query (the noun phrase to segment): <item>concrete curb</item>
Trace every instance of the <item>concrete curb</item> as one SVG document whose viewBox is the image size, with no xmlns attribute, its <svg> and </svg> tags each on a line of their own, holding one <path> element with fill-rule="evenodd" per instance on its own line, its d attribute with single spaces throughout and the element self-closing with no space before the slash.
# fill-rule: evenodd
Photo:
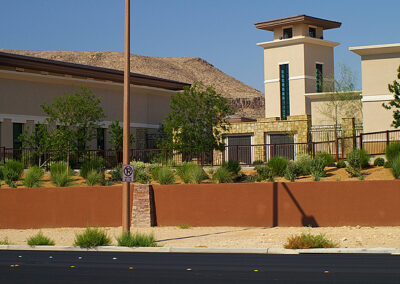
<svg viewBox="0 0 400 284">
<path fill-rule="evenodd" d="M 400 249 L 390 248 L 338 248 L 316 249 L 298 249 L 266 248 L 253 248 L 247 249 L 225 248 L 211 248 L 189 247 L 134 247 L 102 246 L 91 248 L 83 248 L 71 246 L 39 246 L 17 245 L 0 245 L 0 250 L 42 251 L 76 251 L 111 252 L 121 252 L 160 253 L 215 253 L 238 254 L 289 254 L 293 255 L 302 254 L 358 254 L 362 253 L 365 254 L 383 254 L 400 255 Z"/>
</svg>

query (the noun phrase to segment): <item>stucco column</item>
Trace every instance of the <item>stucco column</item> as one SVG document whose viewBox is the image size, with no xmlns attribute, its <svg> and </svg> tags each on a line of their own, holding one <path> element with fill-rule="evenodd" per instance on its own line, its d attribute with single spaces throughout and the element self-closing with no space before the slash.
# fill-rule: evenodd
<svg viewBox="0 0 400 284">
<path fill-rule="evenodd" d="M 24 130 L 23 128 L 24 132 L 26 129 L 28 133 L 30 135 L 32 135 L 33 132 L 35 128 L 35 124 L 34 120 L 27 120 L 25 125 L 24 126 Z"/>
<path fill-rule="evenodd" d="M 1 123 L 1 127 L 0 132 L 1 134 L 0 139 L 1 137 L 0 146 L 3 146 L 7 148 L 12 148 L 13 146 L 13 125 L 11 119 L 6 119 L 5 117 Z"/>
</svg>

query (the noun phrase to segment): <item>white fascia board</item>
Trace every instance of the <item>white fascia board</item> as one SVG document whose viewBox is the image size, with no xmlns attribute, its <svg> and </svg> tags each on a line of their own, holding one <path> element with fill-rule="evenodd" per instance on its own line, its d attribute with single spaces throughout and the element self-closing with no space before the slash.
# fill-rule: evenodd
<svg viewBox="0 0 400 284">
<path fill-rule="evenodd" d="M 324 46 L 333 47 L 337 46 L 341 43 L 331 41 L 314 38 L 302 36 L 297 36 L 299 37 L 295 37 L 288 39 L 276 40 L 265 42 L 257 43 L 257 45 L 262 47 L 265 48 L 271 48 L 290 45 L 296 44 L 307 43 L 315 44 Z"/>
<path fill-rule="evenodd" d="M 349 50 L 361 56 L 364 55 L 380 54 L 391 53 L 399 53 L 400 51 L 400 43 L 394 43 L 392 44 L 385 44 L 377 45 L 361 46 L 349 47 Z"/>
<path fill-rule="evenodd" d="M 388 101 L 393 100 L 393 95 L 384 94 L 382 95 L 364 96 L 363 96 L 361 101 L 364 102 L 371 102 Z"/>
</svg>

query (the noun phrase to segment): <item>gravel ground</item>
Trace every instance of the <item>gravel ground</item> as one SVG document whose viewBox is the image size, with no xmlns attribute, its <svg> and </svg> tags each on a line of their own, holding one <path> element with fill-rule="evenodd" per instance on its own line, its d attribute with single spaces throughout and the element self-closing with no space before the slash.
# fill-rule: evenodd
<svg viewBox="0 0 400 284">
<path fill-rule="evenodd" d="M 303 233 L 301 232 L 316 234 L 322 233 L 334 241 L 338 242 L 340 247 L 345 248 L 375 248 L 379 247 L 392 248 L 400 248 L 400 226 L 392 227 L 362 227 L 358 226 L 352 227 L 344 226 L 346 227 L 323 227 L 319 228 L 295 227 L 258 228 L 250 227 L 193 227 L 186 229 L 174 227 L 132 228 L 132 232 L 138 231 L 144 233 L 148 233 L 153 232 L 157 240 L 159 245 L 167 247 L 198 247 L 221 248 L 282 248 L 287 238 L 292 235 Z M 57 245 L 63 245 L 68 246 L 73 244 L 76 233 L 84 231 L 84 228 L 53 228 L 51 229 L 42 229 L 42 232 L 53 239 Z M 26 239 L 35 234 L 40 230 L 34 229 L 21 230 L 15 229 L 2 229 L 0 232 L 0 241 L 7 237 L 10 243 L 21 245 L 26 244 Z M 115 237 L 121 234 L 121 227 L 109 227 L 104 228 L 112 239 L 114 244 L 116 244 Z"/>
</svg>

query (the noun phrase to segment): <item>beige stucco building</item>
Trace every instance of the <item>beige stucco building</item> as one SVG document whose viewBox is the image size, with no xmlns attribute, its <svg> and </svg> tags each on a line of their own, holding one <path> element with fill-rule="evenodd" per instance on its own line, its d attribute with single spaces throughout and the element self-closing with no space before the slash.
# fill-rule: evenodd
<svg viewBox="0 0 400 284">
<path fill-rule="evenodd" d="M 372 132 L 395 129 L 391 125 L 393 118 L 393 110 L 388 110 L 382 107 L 382 103 L 387 103 L 394 98 L 388 89 L 388 84 L 397 79 L 397 71 L 400 65 L 400 43 L 394 44 L 375 45 L 365 46 L 350 47 L 349 50 L 361 56 L 362 82 L 362 107 L 364 115 L 363 118 L 363 124 L 364 132 Z"/>
<path fill-rule="evenodd" d="M 97 141 L 91 141 L 90 149 L 110 149 L 107 129 L 112 121 L 119 120 L 122 124 L 123 116 L 123 71 L 37 58 L 0 52 L 0 146 L 11 148 L 18 148 L 18 136 L 25 128 L 33 129 L 36 122 L 43 121 L 46 117 L 40 106 L 44 102 L 51 103 L 54 98 L 73 92 L 82 86 L 90 88 L 95 96 L 99 97 L 106 116 L 102 128 L 98 130 L 99 136 Z M 189 84 L 138 74 L 130 73 L 131 89 L 131 133 L 135 136 L 136 148 L 146 148 L 151 134 L 156 133 L 160 123 L 169 111 L 170 96 Z"/>
</svg>

